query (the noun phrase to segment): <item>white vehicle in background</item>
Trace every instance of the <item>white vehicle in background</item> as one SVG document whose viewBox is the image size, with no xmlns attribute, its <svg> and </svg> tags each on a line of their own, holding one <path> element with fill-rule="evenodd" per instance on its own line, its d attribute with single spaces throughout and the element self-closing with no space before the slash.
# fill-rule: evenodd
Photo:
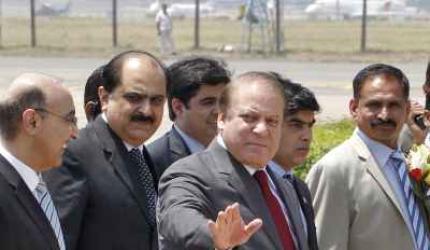
<svg viewBox="0 0 430 250">
<path fill-rule="evenodd" d="M 363 0 L 317 0 L 306 7 L 305 12 L 311 19 L 349 19 L 360 18 L 362 15 Z M 367 16 L 372 17 L 405 17 L 413 15 L 417 11 L 415 7 L 411 7 L 407 6 L 406 0 L 367 0 Z"/>
<path fill-rule="evenodd" d="M 194 2 L 192 3 L 170 3 L 166 1 L 162 3 L 164 3 L 168 4 L 168 8 L 167 11 L 171 17 L 181 18 L 186 17 L 193 17 L 195 14 L 195 6 Z M 200 3 L 199 10 L 200 8 L 200 16 L 206 16 L 212 14 L 214 11 L 214 9 L 210 4 L 206 3 Z M 149 13 L 154 14 L 154 15 L 159 11 L 161 3 L 158 1 L 152 3 L 149 7 Z"/>
</svg>

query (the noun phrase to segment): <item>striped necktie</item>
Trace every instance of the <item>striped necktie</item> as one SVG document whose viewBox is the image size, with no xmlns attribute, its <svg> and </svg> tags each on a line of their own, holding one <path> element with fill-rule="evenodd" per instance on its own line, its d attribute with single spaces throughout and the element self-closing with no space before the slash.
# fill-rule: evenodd
<svg viewBox="0 0 430 250">
<path fill-rule="evenodd" d="M 45 183 L 41 178 L 38 183 L 35 190 L 37 195 L 38 201 L 42 209 L 50 223 L 53 230 L 58 241 L 59 249 L 62 250 L 66 250 L 62 231 L 57 212 L 54 205 Z"/>
<path fill-rule="evenodd" d="M 390 158 L 397 172 L 404 196 L 407 207 L 410 222 L 413 228 L 415 240 L 417 245 L 417 250 L 429 250 L 429 239 L 425 227 L 423 217 L 421 213 L 418 205 L 417 200 L 413 191 L 404 159 L 399 151 L 395 151 Z"/>
</svg>

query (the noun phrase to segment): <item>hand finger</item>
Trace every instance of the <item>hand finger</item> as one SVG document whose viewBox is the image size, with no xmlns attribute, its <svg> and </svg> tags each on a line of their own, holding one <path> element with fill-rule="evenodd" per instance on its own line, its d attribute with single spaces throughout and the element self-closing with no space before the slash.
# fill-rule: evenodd
<svg viewBox="0 0 430 250">
<path fill-rule="evenodd" d="M 242 220 L 240 219 L 242 219 L 240 213 L 239 204 L 237 203 L 235 203 L 231 206 L 233 206 L 232 215 L 232 221 Z"/>
<path fill-rule="evenodd" d="M 245 232 L 248 238 L 250 237 L 256 232 L 260 229 L 263 224 L 263 221 L 261 219 L 257 218 L 258 219 L 255 219 L 245 226 Z"/>
<path fill-rule="evenodd" d="M 222 226 L 226 224 L 225 219 L 226 221 L 226 213 L 224 211 L 220 211 L 218 214 L 217 221 L 216 219 L 216 224 L 218 224 L 218 226 Z"/>
<path fill-rule="evenodd" d="M 210 231 L 212 235 L 216 235 L 217 227 L 216 223 L 214 221 L 210 220 L 208 220 L 208 226 Z"/>
</svg>

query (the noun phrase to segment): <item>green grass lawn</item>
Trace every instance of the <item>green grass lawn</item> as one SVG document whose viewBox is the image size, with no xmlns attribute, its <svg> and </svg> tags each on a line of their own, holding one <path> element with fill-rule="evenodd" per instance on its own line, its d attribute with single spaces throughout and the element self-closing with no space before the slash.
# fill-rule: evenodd
<svg viewBox="0 0 430 250">
<path fill-rule="evenodd" d="M 38 48 L 34 49 L 29 48 L 30 40 L 29 23 L 27 19 L 9 18 L 2 18 L 2 25 L 1 40 L 2 48 L 0 54 L 30 54 L 87 55 L 110 55 L 120 50 L 133 48 L 157 51 L 158 47 L 158 40 L 153 20 L 148 18 L 137 22 L 125 22 L 120 20 L 118 28 L 118 38 L 119 48 L 112 50 L 112 32 L 109 20 L 101 18 L 37 17 L 37 40 Z M 288 53 L 320 53 L 353 55 L 359 51 L 360 43 L 360 24 L 359 20 L 342 22 L 324 21 L 300 21 L 286 20 L 284 24 L 285 44 Z M 428 21 L 404 21 L 406 22 L 374 20 L 369 22 L 368 33 L 368 50 L 373 53 L 418 53 L 428 55 L 430 51 L 430 26 Z M 242 29 L 242 22 L 235 20 L 205 18 L 201 22 L 201 37 L 200 42 L 203 52 L 213 52 L 223 44 L 230 44 L 238 47 L 241 41 Z M 179 52 L 187 52 L 192 49 L 194 41 L 194 24 L 192 19 L 174 20 L 174 36 Z M 259 36 L 254 36 L 253 41 L 256 45 L 260 44 Z"/>
<path fill-rule="evenodd" d="M 301 166 L 297 167 L 294 171 L 296 175 L 303 179 L 305 178 L 307 173 L 313 164 L 317 162 L 320 158 L 334 147 L 341 143 L 350 137 L 355 127 L 355 125 L 353 121 L 349 119 L 345 119 L 339 121 L 327 123 L 317 124 L 314 129 L 314 134 L 313 141 L 311 146 L 311 150 L 307 159 Z"/>
</svg>

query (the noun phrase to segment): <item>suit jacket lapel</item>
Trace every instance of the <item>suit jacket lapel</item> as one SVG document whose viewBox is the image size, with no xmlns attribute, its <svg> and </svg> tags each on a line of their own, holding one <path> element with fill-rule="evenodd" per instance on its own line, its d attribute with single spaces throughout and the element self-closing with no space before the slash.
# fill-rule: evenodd
<svg viewBox="0 0 430 250">
<path fill-rule="evenodd" d="M 303 227 L 304 226 L 301 220 L 300 207 L 300 203 L 294 188 L 291 183 L 279 177 L 274 174 L 268 169 L 268 171 L 280 194 L 279 194 L 284 203 L 286 207 L 288 216 L 290 223 L 290 227 L 291 233 L 294 233 L 298 242 L 299 247 L 298 248 L 302 250 L 308 250 L 308 246 L 307 241 L 306 234 Z"/>
<path fill-rule="evenodd" d="M 269 209 L 266 205 L 258 183 L 247 171 L 241 163 L 240 163 L 229 153 L 217 143 L 213 142 L 210 147 L 213 151 L 215 155 L 214 158 L 218 166 L 223 166 L 223 168 L 229 176 L 228 182 L 237 192 L 238 195 L 245 201 L 248 208 L 255 214 L 255 218 L 261 218 L 263 222 L 262 230 L 264 231 L 266 236 L 270 239 L 276 247 L 276 249 L 282 249 L 282 245 L 277 232 L 276 227 L 271 217 Z"/>
<path fill-rule="evenodd" d="M 18 202 L 22 205 L 29 216 L 34 223 L 39 229 L 41 234 L 49 243 L 52 249 L 59 249 L 58 241 L 52 228 L 46 216 L 35 197 L 28 188 L 24 181 L 15 170 L 11 164 L 2 156 L 0 154 L 0 174 L 2 174 L 12 187 L 14 189 Z"/>
<path fill-rule="evenodd" d="M 181 138 L 179 134 L 173 126 L 169 135 L 169 147 L 172 154 L 171 155 L 171 161 L 174 162 L 191 154 L 188 148 L 182 138 Z"/>
<path fill-rule="evenodd" d="M 126 159 L 128 158 L 127 151 L 124 144 L 118 136 L 110 129 L 105 121 L 104 122 L 100 115 L 92 124 L 94 127 L 97 135 L 97 139 L 101 142 L 102 147 L 107 161 L 110 162 L 115 172 L 119 178 L 125 185 L 129 190 L 131 194 L 135 199 L 141 210 L 143 215 L 149 220 L 149 216 L 146 211 L 147 203 L 146 199 L 144 194 L 140 194 L 138 190 L 133 183 L 133 182 L 127 169 L 127 163 Z"/>
<path fill-rule="evenodd" d="M 361 163 L 365 166 L 368 172 L 374 179 L 396 208 L 404 219 L 406 221 L 409 215 L 404 214 L 390 185 L 380 168 L 375 161 L 364 142 L 360 139 L 358 135 L 353 135 L 350 139 L 351 144 L 356 150 Z"/>
</svg>

